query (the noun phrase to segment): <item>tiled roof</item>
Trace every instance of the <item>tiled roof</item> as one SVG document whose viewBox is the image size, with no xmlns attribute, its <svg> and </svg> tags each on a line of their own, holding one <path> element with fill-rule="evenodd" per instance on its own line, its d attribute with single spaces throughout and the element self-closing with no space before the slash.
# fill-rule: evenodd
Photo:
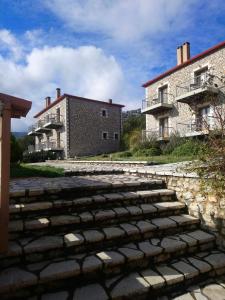
<svg viewBox="0 0 225 300">
<path fill-rule="evenodd" d="M 106 102 L 92 99 L 82 97 L 73 95 L 65 94 L 64 94 L 58 98 L 54 101 L 47 107 L 42 110 L 33 117 L 36 118 L 40 116 L 40 115 L 44 113 L 57 104 L 67 97 L 71 98 L 75 100 L 77 99 L 86 101 L 91 102 L 97 103 L 101 103 L 105 105 L 121 107 L 121 108 L 125 106 L 124 105 L 113 103 Z"/>
<path fill-rule="evenodd" d="M 192 58 L 187 61 L 172 68 L 154 78 L 148 81 L 141 86 L 145 88 L 163 78 L 175 72 L 180 69 L 197 61 L 219 50 L 224 47 L 225 47 L 225 41 L 222 42 L 206 50 L 199 54 L 192 57 Z"/>
</svg>

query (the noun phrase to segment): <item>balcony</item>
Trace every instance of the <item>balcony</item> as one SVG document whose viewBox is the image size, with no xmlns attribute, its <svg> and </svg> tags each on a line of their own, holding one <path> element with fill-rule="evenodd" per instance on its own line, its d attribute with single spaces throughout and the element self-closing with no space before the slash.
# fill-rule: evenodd
<svg viewBox="0 0 225 300">
<path fill-rule="evenodd" d="M 36 131 L 36 125 L 33 125 L 28 128 L 28 132 L 27 135 L 30 136 L 39 136 L 43 133 L 37 132 Z"/>
<path fill-rule="evenodd" d="M 144 99 L 142 102 L 142 108 L 141 112 L 144 114 L 149 114 L 154 115 L 165 111 L 170 110 L 173 108 L 173 104 L 169 103 L 168 102 L 169 94 L 164 94 L 163 97 L 158 95 L 155 96 L 151 98 Z"/>
<path fill-rule="evenodd" d="M 142 141 L 147 141 L 152 139 L 156 139 L 160 141 L 165 141 L 169 140 L 170 135 L 174 132 L 174 131 L 173 127 L 166 127 L 162 129 L 160 129 L 158 128 L 150 130 L 142 130 Z"/>
<path fill-rule="evenodd" d="M 60 115 L 54 114 L 50 114 L 46 116 L 43 122 L 43 128 L 48 129 L 57 129 L 63 126 L 62 117 Z"/>
<path fill-rule="evenodd" d="M 188 122 L 181 123 L 177 123 L 177 132 L 183 137 L 189 137 L 194 136 L 207 135 L 212 131 L 217 129 L 221 126 L 219 126 L 219 122 L 217 118 L 212 116 L 204 116 L 202 117 L 196 118 L 195 120 L 191 120 Z"/>
<path fill-rule="evenodd" d="M 53 152 L 62 151 L 64 150 L 63 142 L 62 141 L 58 141 L 52 140 L 50 141 L 42 142 L 35 145 L 35 151 L 55 151 Z"/>
<path fill-rule="evenodd" d="M 43 120 L 39 120 L 35 126 L 36 127 L 35 130 L 36 133 L 47 133 L 51 131 L 51 129 L 47 128 L 44 127 L 45 121 Z"/>
<path fill-rule="evenodd" d="M 179 102 L 189 104 L 193 101 L 198 100 L 200 96 L 201 98 L 207 96 L 207 95 L 218 94 L 219 90 L 216 84 L 214 84 L 214 77 L 208 73 L 204 73 L 200 75 L 186 81 L 176 86 L 176 95 L 175 100 Z"/>
</svg>

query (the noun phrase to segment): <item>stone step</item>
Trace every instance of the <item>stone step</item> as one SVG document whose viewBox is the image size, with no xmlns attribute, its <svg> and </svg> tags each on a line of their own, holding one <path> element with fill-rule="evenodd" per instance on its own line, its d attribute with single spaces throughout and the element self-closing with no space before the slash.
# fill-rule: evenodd
<svg viewBox="0 0 225 300">
<path fill-rule="evenodd" d="M 48 201 L 51 199 L 61 199 L 70 198 L 70 199 L 95 195 L 106 193 L 128 192 L 130 191 L 166 188 L 164 180 L 143 178 L 131 175 L 112 175 L 98 176 L 94 176 L 72 177 L 48 178 L 48 181 L 41 179 L 35 179 L 35 183 L 33 179 L 21 181 L 20 179 L 20 186 L 15 183 L 11 183 L 10 194 L 10 198 L 11 204 L 27 203 L 35 202 L 39 199 L 41 201 Z"/>
<path fill-rule="evenodd" d="M 39 218 L 28 218 L 16 220 L 11 220 L 9 224 L 9 230 L 11 234 L 11 239 L 29 233 L 35 234 L 35 230 L 39 236 L 44 232 L 60 231 L 63 232 L 68 231 L 68 228 L 77 229 L 83 229 L 95 226 L 103 226 L 106 224 L 115 224 L 123 222 L 128 222 L 132 220 L 140 220 L 144 218 L 162 217 L 174 214 L 177 215 L 185 212 L 186 207 L 185 204 L 177 201 L 170 202 L 158 202 L 150 204 L 144 204 L 129 206 L 114 207 L 110 209 L 91 210 L 80 213 L 69 213 L 50 216 L 47 214 Z"/>
<path fill-rule="evenodd" d="M 60 213 L 67 211 L 83 211 L 88 209 L 98 209 L 103 207 L 108 208 L 113 206 L 116 207 L 123 205 L 140 204 L 157 202 L 166 201 L 172 201 L 176 200 L 175 193 L 174 191 L 167 189 L 158 189 L 156 190 L 140 190 L 131 192 L 127 192 L 109 193 L 91 196 L 72 199 L 66 199 L 58 200 L 50 199 L 47 201 L 43 201 L 19 203 L 10 204 L 10 210 L 11 218 L 19 218 L 19 215 L 33 215 L 45 213 L 50 210 L 51 215 L 53 214 L 57 214 L 60 209 Z"/>
<path fill-rule="evenodd" d="M 149 219 L 127 223 L 121 223 L 116 226 L 113 226 L 101 228 L 93 228 L 90 230 L 83 230 L 69 231 L 63 234 L 59 234 L 37 237 L 32 236 L 10 242 L 8 254 L 0 257 L 0 264 L 6 266 L 12 266 L 14 262 L 18 264 L 18 256 L 21 262 L 31 262 L 54 258 L 57 256 L 70 255 L 84 252 L 86 253 L 95 250 L 101 250 L 107 247 L 120 246 L 126 243 L 137 242 L 155 237 L 160 238 L 169 235 L 180 233 L 189 230 L 196 230 L 199 226 L 199 219 L 186 215 L 177 215 L 168 217 Z"/>
<path fill-rule="evenodd" d="M 159 262 L 153 265 L 149 263 L 144 267 L 139 265 L 134 271 L 123 270 L 120 274 L 111 275 L 111 279 L 101 275 L 104 269 L 106 273 L 110 268 L 128 261 L 132 251 L 123 252 L 124 254 L 100 253 L 95 256 L 82 259 L 71 257 L 66 260 L 53 262 L 47 262 L 40 264 L 30 265 L 23 269 L 19 267 L 8 268 L 0 272 L 0 291 L 1 299 L 5 299 L 10 294 L 12 300 L 17 298 L 28 299 L 29 295 L 42 294 L 41 300 L 48 299 L 57 299 L 57 294 L 62 296 L 62 292 L 68 296 L 70 292 L 71 299 L 82 300 L 87 299 L 97 300 L 142 299 L 155 299 L 155 297 L 164 295 L 179 287 L 180 288 L 199 282 L 207 277 L 224 274 L 225 270 L 225 253 L 221 251 L 215 250 L 201 252 L 177 259 L 173 259 L 166 264 Z M 87 276 L 91 273 L 94 277 Z M 54 294 L 48 294 L 54 291 Z M 67 299 L 62 297 L 58 299 Z"/>
</svg>

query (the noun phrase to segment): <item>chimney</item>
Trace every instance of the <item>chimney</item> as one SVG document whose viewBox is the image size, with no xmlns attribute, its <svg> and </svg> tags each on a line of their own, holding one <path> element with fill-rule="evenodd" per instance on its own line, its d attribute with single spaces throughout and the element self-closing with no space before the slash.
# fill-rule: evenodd
<svg viewBox="0 0 225 300">
<path fill-rule="evenodd" d="M 51 103 L 51 97 L 47 97 L 45 98 L 46 102 L 46 109 Z"/>
<path fill-rule="evenodd" d="M 178 48 L 177 46 L 177 65 L 179 65 L 183 63 L 183 46 L 179 46 Z"/>
<path fill-rule="evenodd" d="M 112 103 L 112 99 L 109 99 L 108 101 L 111 105 Z"/>
<path fill-rule="evenodd" d="M 61 95 L 61 89 L 60 88 L 56 88 L 56 98 L 58 99 Z"/>
<path fill-rule="evenodd" d="M 183 55 L 183 62 L 185 62 L 189 60 L 190 58 L 190 44 L 189 42 L 185 42 L 182 47 L 183 51 L 182 49 Z"/>
</svg>

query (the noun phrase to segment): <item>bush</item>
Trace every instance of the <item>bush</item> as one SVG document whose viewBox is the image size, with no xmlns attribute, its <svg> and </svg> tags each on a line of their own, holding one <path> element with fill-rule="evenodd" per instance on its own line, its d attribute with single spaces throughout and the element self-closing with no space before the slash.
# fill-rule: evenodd
<svg viewBox="0 0 225 300">
<path fill-rule="evenodd" d="M 149 156 L 157 156 L 161 154 L 161 151 L 159 147 L 151 147 L 153 148 L 145 149 L 140 149 L 134 153 L 134 156 L 139 157 L 144 156 L 148 157 Z"/>
<path fill-rule="evenodd" d="M 142 142 L 142 135 L 141 131 L 134 131 L 130 134 L 129 139 L 129 149 L 134 150 L 138 148 L 138 150 Z"/>
<path fill-rule="evenodd" d="M 196 141 L 190 139 L 190 140 L 185 141 L 184 143 L 178 146 L 173 150 L 172 155 L 177 156 L 194 156 L 199 154 L 202 150 L 204 145 L 202 142 Z"/>
<path fill-rule="evenodd" d="M 175 133 L 171 134 L 171 135 L 168 143 L 161 145 L 161 149 L 163 154 L 167 155 L 172 153 L 174 150 L 176 148 L 182 144 L 184 143 L 184 139 L 182 139 L 178 133 Z"/>
<path fill-rule="evenodd" d="M 127 158 L 132 156 L 132 152 L 130 151 L 123 151 L 125 152 L 118 153 L 115 155 L 119 158 Z"/>
<path fill-rule="evenodd" d="M 26 163 L 42 162 L 46 160 L 54 160 L 59 158 L 57 153 L 56 152 L 46 151 L 39 151 L 41 152 L 37 152 L 25 153 L 23 156 L 23 162 Z"/>
</svg>

